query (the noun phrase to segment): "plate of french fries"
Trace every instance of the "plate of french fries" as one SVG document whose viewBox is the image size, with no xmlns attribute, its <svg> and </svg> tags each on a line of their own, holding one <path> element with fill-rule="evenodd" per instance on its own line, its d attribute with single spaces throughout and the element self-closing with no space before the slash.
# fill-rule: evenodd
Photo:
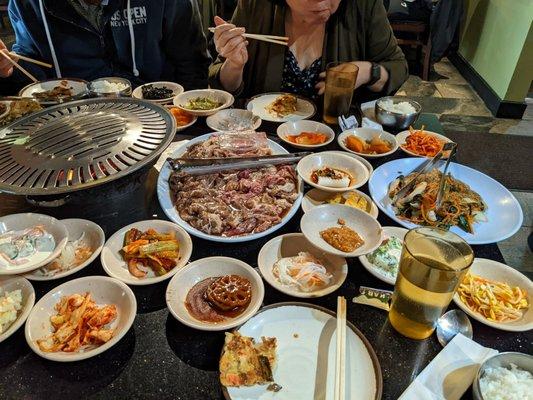
<svg viewBox="0 0 533 400">
<path fill-rule="evenodd" d="M 168 221 L 158 220 L 146 220 L 131 224 L 119 230 L 108 239 L 101 253 L 101 262 L 104 269 L 109 276 L 116 278 L 130 285 L 149 285 L 168 279 L 187 263 L 192 253 L 192 242 L 188 233 L 178 225 Z"/>
</svg>

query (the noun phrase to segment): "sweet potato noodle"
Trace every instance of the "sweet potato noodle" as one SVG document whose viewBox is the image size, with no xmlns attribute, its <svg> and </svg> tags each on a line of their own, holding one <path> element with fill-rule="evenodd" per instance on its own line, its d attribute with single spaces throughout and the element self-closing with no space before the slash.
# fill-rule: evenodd
<svg viewBox="0 0 533 400">
<path fill-rule="evenodd" d="M 298 196 L 298 181 L 294 168 L 288 164 L 220 173 L 193 176 L 174 172 L 170 177 L 169 182 L 174 204 L 181 218 L 195 228 L 207 234 L 228 237 L 262 232 L 279 223 L 283 217 L 290 209 Z M 264 133 L 247 133 L 245 134 L 224 134 L 211 137 L 205 141 L 191 145 L 183 156 L 185 158 L 212 158 L 239 157 L 272 154 Z"/>
</svg>

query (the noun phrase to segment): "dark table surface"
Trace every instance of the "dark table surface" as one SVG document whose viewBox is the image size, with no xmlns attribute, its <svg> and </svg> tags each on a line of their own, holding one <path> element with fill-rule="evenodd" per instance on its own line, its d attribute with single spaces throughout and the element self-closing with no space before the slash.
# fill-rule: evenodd
<svg viewBox="0 0 533 400">
<path fill-rule="evenodd" d="M 77 363 L 57 363 L 45 360 L 34 354 L 25 342 L 23 327 L 0 345 L 0 399 L 94 398 L 99 399 L 158 399 L 217 400 L 222 398 L 218 377 L 218 360 L 224 337 L 222 332 L 204 332 L 189 328 L 176 321 L 169 313 L 165 304 L 166 281 L 159 284 L 132 287 L 138 301 L 138 314 L 132 328 L 119 343 L 101 355 Z M 158 172 L 152 167 L 111 184 L 75 195 L 66 205 L 55 208 L 40 208 L 30 205 L 24 197 L 0 194 L 0 216 L 29 211 L 45 213 L 61 219 L 75 217 L 88 219 L 100 224 L 108 237 L 122 227 L 136 221 L 148 219 L 167 219 L 158 203 L 155 188 Z M 348 301 L 348 318 L 369 340 L 379 359 L 383 376 L 383 399 L 396 399 L 441 349 L 434 335 L 423 341 L 415 341 L 398 335 L 389 325 L 385 311 L 353 303 Z M 223 255 L 238 258 L 256 267 L 258 250 L 272 237 L 286 233 L 299 231 L 299 222 L 302 214 L 300 210 L 285 226 L 271 235 L 254 241 L 235 244 L 221 244 L 194 238 L 192 260 L 215 255 Z M 475 340 L 481 344 L 502 351 L 532 352 L 532 333 L 512 333 L 496 330 L 472 320 Z M 335 311 L 337 294 L 352 299 L 361 285 L 392 290 L 392 287 L 376 279 L 365 270 L 357 259 L 349 259 L 349 276 L 339 291 L 319 299 L 308 301 Z M 43 295 L 65 281 L 88 275 L 105 275 L 98 258 L 88 267 L 76 274 L 63 279 L 49 282 L 33 282 L 38 300 Z M 473 246 L 477 257 L 503 261 L 497 245 Z M 267 285 L 264 300 L 264 305 L 294 300 Z M 195 126 L 176 136 L 176 141 L 209 132 L 202 119 Z M 428 116 L 421 118 L 432 130 L 442 131 L 435 118 Z M 404 154 L 399 151 L 392 156 L 371 161 L 374 167 Z M 467 148 L 470 138 L 457 135 L 453 137 L 459 144 L 459 148 Z M 261 129 L 273 135 L 277 125 L 264 123 Z M 381 213 L 378 219 L 382 225 L 394 225 L 393 221 Z M 500 181 L 513 188 L 513 181 L 506 173 Z M 494 151 L 490 153 L 496 161 L 499 156 L 498 147 L 494 147 Z M 471 393 L 467 392 L 464 398 L 471 398 Z M 469 165 L 468 157 L 461 162 Z M 515 167 L 511 164 L 508 171 Z"/>
</svg>

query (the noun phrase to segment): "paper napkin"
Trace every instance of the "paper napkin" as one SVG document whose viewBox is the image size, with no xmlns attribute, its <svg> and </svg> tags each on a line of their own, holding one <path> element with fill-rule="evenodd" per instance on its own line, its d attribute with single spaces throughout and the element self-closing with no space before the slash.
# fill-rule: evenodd
<svg viewBox="0 0 533 400">
<path fill-rule="evenodd" d="M 457 334 L 448 344 L 425 368 L 410 385 L 400 397 L 399 400 L 417 400 L 421 399 L 430 400 L 459 400 L 464 393 L 472 383 L 479 368 L 481 363 L 486 359 L 498 353 L 498 351 L 484 347 L 460 334 Z"/>
</svg>

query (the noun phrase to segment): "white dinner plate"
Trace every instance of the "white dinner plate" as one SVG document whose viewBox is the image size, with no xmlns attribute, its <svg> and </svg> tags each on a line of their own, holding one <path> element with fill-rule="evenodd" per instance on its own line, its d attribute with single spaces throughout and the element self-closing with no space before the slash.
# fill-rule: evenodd
<svg viewBox="0 0 533 400">
<path fill-rule="evenodd" d="M 196 260 L 183 268 L 172 278 L 167 287 L 166 294 L 166 301 L 168 309 L 177 320 L 186 325 L 196 329 L 208 331 L 217 331 L 230 329 L 240 325 L 246 321 L 256 313 L 261 306 L 264 296 L 264 286 L 261 278 L 254 268 L 242 261 L 234 258 L 218 256 Z M 186 305 L 187 295 L 192 287 L 204 280 L 210 278 L 219 277 L 225 275 L 239 275 L 249 280 L 251 284 L 251 299 L 249 304 L 241 314 L 233 318 L 228 318 L 220 322 L 208 322 L 199 320 L 193 317 L 189 312 Z"/>
<path fill-rule="evenodd" d="M 78 361 L 93 357 L 107 350 L 120 341 L 130 328 L 134 321 L 137 309 L 136 299 L 131 289 L 124 283 L 114 278 L 102 276 L 88 276 L 69 281 L 53 289 L 42 297 L 34 306 L 26 322 L 25 331 L 26 340 L 31 349 L 38 355 L 49 360 L 61 362 L 71 362 Z M 56 315 L 55 305 L 59 302 L 62 297 L 74 294 L 84 294 L 89 292 L 92 298 L 98 306 L 110 305 L 114 304 L 117 308 L 117 318 L 105 328 L 116 329 L 111 340 L 97 347 L 87 348 L 77 352 L 43 352 L 37 344 L 37 340 L 45 338 L 54 332 L 49 318 Z"/>
<path fill-rule="evenodd" d="M 303 181 L 299 180 L 298 188 L 299 194 L 292 206 L 279 223 L 262 232 L 247 235 L 227 237 L 207 234 L 195 228 L 181 218 L 172 201 L 169 183 L 169 179 L 172 171 L 168 162 L 165 162 L 158 177 L 157 186 L 157 191 L 159 202 L 163 210 L 169 219 L 182 227 L 192 235 L 200 238 L 217 242 L 226 242 L 231 243 L 249 241 L 266 236 L 281 228 L 295 215 L 301 203 L 303 195 Z M 182 156 L 187 150 L 187 148 L 196 143 L 202 142 L 210 138 L 213 133 L 203 135 L 199 136 L 185 143 L 174 151 L 170 157 L 175 158 Z M 287 150 L 272 140 L 268 140 L 268 142 L 273 154 L 288 154 Z"/>
<path fill-rule="evenodd" d="M 35 303 L 35 292 L 31 283 L 23 277 L 19 276 L 8 277 L 0 277 L 0 297 L 4 296 L 5 292 L 11 292 L 15 290 L 21 290 L 22 300 L 22 305 L 20 310 L 18 311 L 16 319 L 4 332 L 0 333 L 0 343 L 4 341 L 19 329 L 24 323 L 28 317 Z"/>
<path fill-rule="evenodd" d="M 338 289 L 345 281 L 348 271 L 346 259 L 342 257 L 329 254 L 312 245 L 302 233 L 290 233 L 273 238 L 262 247 L 258 256 L 258 266 L 264 279 L 273 287 L 281 292 L 295 297 L 304 298 L 321 297 L 331 293 Z M 310 253 L 322 262 L 328 273 L 332 275 L 331 281 L 323 288 L 310 292 L 301 291 L 296 288 L 283 285 L 274 275 L 272 270 L 275 263 L 281 258 L 297 256 L 301 252 L 306 252 Z"/>
<path fill-rule="evenodd" d="M 65 219 L 60 221 L 65 225 L 68 232 L 68 241 L 77 241 L 84 233 L 84 242 L 94 251 L 89 258 L 77 266 L 57 273 L 52 275 L 45 275 L 41 273 L 39 268 L 24 275 L 27 279 L 34 281 L 46 281 L 59 279 L 76 273 L 89 265 L 99 256 L 105 242 L 105 235 L 101 227 L 95 223 L 91 221 L 83 219 Z"/>
<path fill-rule="evenodd" d="M 274 101 L 277 97 L 287 93 L 269 93 L 253 96 L 247 104 L 247 110 L 251 111 L 263 120 L 273 122 L 284 122 L 301 120 L 311 118 L 316 112 L 316 106 L 310 101 L 301 97 L 294 95 L 297 99 L 297 109 L 295 113 L 287 115 L 286 117 L 280 117 L 267 111 L 266 107 Z"/>
<path fill-rule="evenodd" d="M 396 137 L 398 144 L 401 150 L 407 154 L 413 157 L 426 157 L 428 156 L 420 155 L 404 148 L 405 143 L 407 138 L 411 133 L 408 129 L 398 133 Z M 434 137 L 443 143 L 452 142 L 449 138 L 435 132 L 424 130 L 423 132 L 428 135 Z M 431 156 L 427 158 L 432 158 Z"/>
<path fill-rule="evenodd" d="M 67 229 L 63 223 L 52 217 L 47 215 L 34 213 L 20 213 L 5 216 L 0 218 L 0 235 L 10 231 L 19 231 L 38 226 L 43 226 L 45 231 L 49 233 L 53 236 L 55 244 L 54 250 L 31 261 L 18 265 L 11 265 L 2 257 L 0 257 L 0 275 L 9 275 L 22 274 L 31 271 L 49 263 L 59 256 L 68 241 L 68 233 Z"/>
<path fill-rule="evenodd" d="M 469 270 L 469 273 L 491 280 L 504 282 L 511 286 L 517 286 L 527 291 L 528 301 L 529 307 L 523 311 L 523 316 L 519 320 L 508 322 L 494 322 L 490 321 L 480 314 L 472 310 L 463 303 L 460 298 L 458 293 L 456 292 L 453 299 L 457 306 L 459 307 L 471 317 L 486 325 L 500 330 L 517 332 L 533 330 L 533 282 L 523 274 L 513 268 L 501 263 L 492 260 L 480 258 L 475 258 Z"/>
<path fill-rule="evenodd" d="M 507 239 L 515 233 L 522 226 L 523 212 L 516 198 L 501 184 L 483 173 L 463 165 L 451 162 L 449 166 L 449 172 L 454 178 L 463 182 L 480 195 L 488 208 L 485 213 L 488 221 L 474 224 L 474 234 L 468 233 L 457 227 L 451 227 L 450 231 L 462 237 L 467 243 L 476 245 L 494 243 Z M 402 158 L 385 163 L 375 170 L 368 184 L 370 194 L 373 200 L 385 214 L 404 227 L 411 229 L 418 226 L 412 222 L 398 218 L 395 214 L 388 193 L 389 185 L 401 174 L 406 175 L 422 163 L 426 162 L 424 158 Z"/>
<path fill-rule="evenodd" d="M 384 273 L 381 268 L 377 267 L 367 259 L 367 254 L 359 256 L 359 260 L 365 269 L 377 278 L 391 285 L 395 285 L 396 280 L 397 276 L 392 277 Z M 403 245 L 404 238 L 408 230 L 404 228 L 391 226 L 382 226 L 383 232 L 383 239 L 382 241 L 393 236 L 399 239 Z"/>
<path fill-rule="evenodd" d="M 377 219 L 379 212 L 378 208 L 376 205 L 368 195 L 358 190 L 352 190 L 341 193 L 336 193 L 326 192 L 316 188 L 315 188 L 305 193 L 301 203 L 302 211 L 305 213 L 315 207 L 325 204 L 329 204 L 326 200 L 335 196 L 339 194 L 344 195 L 353 192 L 362 197 L 367 201 L 370 206 L 370 208 L 367 212 L 373 217 Z"/>
<path fill-rule="evenodd" d="M 277 338 L 276 361 L 273 371 L 274 382 L 283 387 L 279 392 L 267 391 L 267 384 L 248 387 L 222 387 L 226 400 L 303 400 L 316 399 L 333 400 L 334 395 L 336 340 L 336 319 L 334 313 L 324 308 L 311 304 L 294 302 L 276 304 L 265 307 L 237 330 L 241 335 L 254 338 L 256 342 L 260 342 L 262 337 L 273 337 Z M 351 322 L 347 322 L 346 337 L 346 399 L 355 400 L 376 400 L 382 397 L 382 377 L 378 359 L 368 340 Z"/>
<path fill-rule="evenodd" d="M 130 285 L 148 285 L 160 282 L 170 278 L 176 274 L 181 268 L 187 264 L 192 252 L 192 241 L 188 233 L 182 228 L 176 224 L 165 220 L 147 220 L 136 222 L 122 228 L 113 234 L 107 241 L 101 253 L 101 263 L 103 268 L 108 275 L 124 282 Z M 121 250 L 124 245 L 124 239 L 126 232 L 133 228 L 144 232 L 151 228 L 162 234 L 174 232 L 179 244 L 179 257 L 176 261 L 176 266 L 164 275 L 159 276 L 150 268 L 145 268 L 147 275 L 141 278 L 136 277 L 131 274 L 128 269 L 127 263 L 122 257 Z"/>
<path fill-rule="evenodd" d="M 59 86 L 62 81 L 67 81 L 69 86 L 72 87 L 72 97 L 64 100 L 69 101 L 79 99 L 88 94 L 88 82 L 81 79 L 72 78 L 66 79 L 53 79 L 32 83 L 24 87 L 19 91 L 18 96 L 23 97 L 33 97 L 35 93 L 47 91 L 51 90 L 56 87 Z M 44 101 L 36 100 L 43 105 L 56 104 L 58 101 Z"/>
</svg>

